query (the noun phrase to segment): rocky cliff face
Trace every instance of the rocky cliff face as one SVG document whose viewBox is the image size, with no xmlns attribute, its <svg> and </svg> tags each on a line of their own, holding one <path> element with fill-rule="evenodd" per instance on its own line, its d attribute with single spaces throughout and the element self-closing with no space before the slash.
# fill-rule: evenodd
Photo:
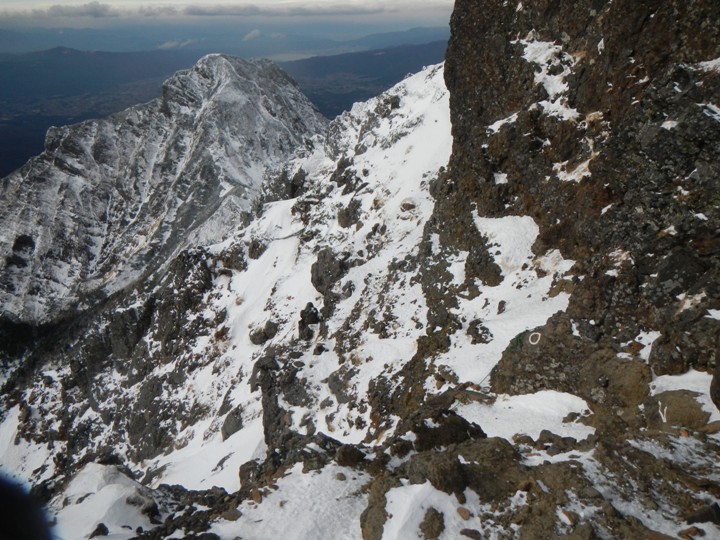
<svg viewBox="0 0 720 540">
<path fill-rule="evenodd" d="M 435 217 L 444 222 L 469 222 L 474 211 L 487 216 L 532 215 L 541 230 L 532 249 L 538 254 L 554 247 L 574 262 L 572 281 L 561 287 L 570 294 L 568 308 L 537 330 L 535 345 L 521 342 L 507 348 L 491 375 L 491 387 L 496 393 L 523 394 L 545 390 L 567 391 L 584 398 L 592 410 L 598 437 L 595 456 L 610 482 L 600 492 L 613 503 L 624 501 L 621 513 L 634 532 L 605 520 L 606 512 L 590 520 L 597 536 L 641 537 L 651 534 L 645 528 L 678 534 L 666 519 L 681 519 L 718 493 L 696 485 L 701 461 L 717 452 L 716 440 L 694 435 L 689 444 L 700 454 L 690 464 L 678 456 L 651 460 L 651 447 L 678 448 L 683 440 L 671 426 L 698 430 L 708 418 L 685 393 L 672 391 L 661 382 L 711 371 L 717 362 L 719 282 L 718 206 L 720 134 L 719 13 L 712 2 L 536 2 L 510 3 L 457 2 L 452 22 L 453 34 L 446 66 L 446 79 L 451 95 L 454 145 L 448 178 L 437 198 Z M 706 377 L 703 385 L 691 388 L 701 393 L 708 412 Z M 465 240 L 459 235 L 448 235 L 448 244 L 461 246 Z"/>
<path fill-rule="evenodd" d="M 0 252 L 2 267 L 0 286 L 1 317 L 12 321 L 33 324 L 52 322 L 71 310 L 82 311 L 101 298 L 133 284 L 140 276 L 147 276 L 188 245 L 223 239 L 239 222 L 239 217 L 257 194 L 265 171 L 288 157 L 298 145 L 324 127 L 325 122 L 288 77 L 270 62 L 242 60 L 213 54 L 201 60 L 192 70 L 178 73 L 164 84 L 162 98 L 105 119 L 49 130 L 45 152 L 2 181 Z"/>
<path fill-rule="evenodd" d="M 717 353 L 720 312 L 718 289 L 718 164 L 720 160 L 720 16 L 713 2 L 484 2 L 456 1 L 447 64 L 429 68 L 337 119 L 265 180 L 251 216 L 219 244 L 192 240 L 152 279 L 139 279 L 132 291 L 115 294 L 12 358 L 6 367 L 0 440 L 3 462 L 49 501 L 61 536 L 84 539 L 96 529 L 124 538 L 521 538 L 684 538 L 720 536 L 717 481 L 720 417 L 708 393 Z M 23 258 L 35 250 L 29 239 L 20 239 L 16 251 Z"/>
</svg>

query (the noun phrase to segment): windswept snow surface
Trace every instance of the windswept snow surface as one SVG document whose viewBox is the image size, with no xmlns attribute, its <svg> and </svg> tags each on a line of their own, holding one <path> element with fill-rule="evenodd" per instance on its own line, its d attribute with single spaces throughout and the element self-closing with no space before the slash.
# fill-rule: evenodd
<svg viewBox="0 0 720 540">
<path fill-rule="evenodd" d="M 433 509 L 442 514 L 444 528 L 438 540 L 451 540 L 469 536 L 462 531 L 473 530 L 477 533 L 483 532 L 481 538 L 505 538 L 508 532 L 494 523 L 493 519 L 486 518 L 498 511 L 498 505 L 483 504 L 472 490 L 465 490 L 465 500 L 462 505 L 458 503 L 458 498 L 438 490 L 429 482 L 414 485 L 404 480 L 404 485 L 390 490 L 386 493 L 388 519 L 384 525 L 382 540 L 412 540 L 425 537 L 420 526 L 428 510 Z M 518 491 L 507 503 L 505 510 L 514 513 L 526 504 L 527 496 L 525 492 Z M 462 518 L 461 511 L 467 519 Z"/>
<path fill-rule="evenodd" d="M 17 406 L 9 410 L 0 424 L 0 472 L 29 487 L 33 483 L 49 479 L 55 473 L 55 466 L 51 459 L 51 454 L 44 445 L 34 443 L 18 436 L 19 421 L 21 412 Z M 39 470 L 40 474 L 35 473 Z"/>
<path fill-rule="evenodd" d="M 219 520 L 210 531 L 223 539 L 246 538 L 256 540 L 306 540 L 317 539 L 360 540 L 362 536 L 360 528 L 360 516 L 367 505 L 367 494 L 363 493 L 362 486 L 369 481 L 370 477 L 355 470 L 329 465 L 319 471 L 302 472 L 302 464 L 297 464 L 282 478 L 278 480 L 276 488 L 268 493 L 259 503 L 251 500 L 244 501 L 238 508 L 242 516 L 235 521 Z"/>
<path fill-rule="evenodd" d="M 272 319 L 281 326 L 273 343 L 297 338 L 297 315 L 309 301 L 322 307 L 323 299 L 310 283 L 311 269 L 320 250 L 330 247 L 337 256 L 348 255 L 353 265 L 334 289 L 351 291 L 347 298 L 339 300 L 332 318 L 327 321 L 329 338 L 319 354 L 313 354 L 313 347 L 297 362 L 302 365 L 297 377 L 313 395 L 312 406 L 288 406 L 297 430 L 304 434 L 303 419 L 313 418 L 317 429 L 344 442 L 358 443 L 367 437 L 367 430 L 356 426 L 370 425 L 370 409 L 362 411 L 371 381 L 380 375 L 392 376 L 414 354 L 418 337 L 424 334 L 426 309 L 420 285 L 398 282 L 389 275 L 391 262 L 417 252 L 423 229 L 433 207 L 427 184 L 448 161 L 451 148 L 448 95 L 444 86 L 442 66 L 436 66 L 411 77 L 378 98 L 358 105 L 332 123 L 328 140 L 291 165 L 293 171 L 303 168 L 313 183 L 301 199 L 267 204 L 263 215 L 245 233 L 245 242 L 257 238 L 269 246 L 259 260 L 249 261 L 248 271 L 234 275 L 229 285 L 228 312 L 237 346 L 258 350 L 248 340 L 248 331 Z M 340 403 L 329 387 L 328 378 L 348 360 L 353 367 L 352 383 L 348 391 L 354 398 L 352 403 Z M 330 181 L 340 155 L 352 159 L 351 169 L 361 184 L 354 190 L 345 190 Z M 341 358 L 335 348 L 335 336 L 347 324 L 358 328 L 358 340 L 349 358 Z M 362 330 L 363 320 L 358 319 L 358 310 L 364 318 L 374 309 L 389 313 L 388 336 Z M 359 221 L 346 229 L 339 224 L 336 212 L 353 204 L 358 205 Z M 304 220 L 299 215 L 300 203 L 309 202 Z M 396 97 L 400 104 L 391 109 L 386 104 Z M 243 298 L 238 306 L 233 297 Z"/>
<path fill-rule="evenodd" d="M 237 490 L 239 486 L 237 472 L 242 464 L 254 459 L 261 459 L 265 457 L 266 446 L 264 441 L 261 418 L 259 416 L 249 421 L 240 434 L 234 434 L 223 443 L 221 435 L 217 432 L 208 440 L 193 434 L 205 434 L 210 432 L 202 427 L 210 428 L 211 420 L 206 420 L 187 433 L 190 437 L 186 446 L 174 452 L 151 461 L 153 468 L 162 468 L 162 476 L 150 485 L 155 486 L 162 484 L 178 484 L 190 489 L 202 490 L 216 485 L 230 492 Z"/>
<path fill-rule="evenodd" d="M 524 434 L 536 439 L 544 429 L 558 435 L 583 440 L 595 432 L 594 428 L 575 421 L 569 422 L 564 421 L 572 413 L 579 415 L 590 415 L 586 401 L 574 395 L 555 391 L 541 391 L 534 394 L 512 396 L 501 395 L 490 405 L 476 402 L 456 405 L 456 412 L 467 419 L 481 425 L 486 434 L 491 437 L 501 437 L 511 442 L 516 434 Z"/>
<path fill-rule="evenodd" d="M 54 510 L 57 522 L 52 532 L 55 540 L 77 540 L 88 538 L 100 523 L 106 526 L 109 533 L 105 538 L 116 540 L 123 540 L 135 537 L 137 526 L 149 531 L 153 526 L 147 515 L 143 514 L 142 510 L 153 502 L 148 489 L 119 472 L 116 467 L 91 463 L 85 466 L 74 478 L 59 497 L 53 500 L 50 507 Z"/>
<path fill-rule="evenodd" d="M 487 344 L 473 344 L 466 332 L 458 332 L 453 336 L 450 350 L 439 357 L 435 364 L 449 366 L 463 380 L 486 386 L 488 376 L 511 341 L 522 333 L 544 325 L 552 315 L 567 308 L 569 297 L 568 293 L 549 294 L 554 281 L 567 275 L 575 262 L 563 259 L 559 251 L 553 250 L 540 257 L 534 255 L 531 248 L 539 232 L 538 227 L 530 216 L 508 216 L 500 218 L 484 218 L 475 214 L 475 223 L 479 231 L 489 241 L 489 250 L 502 272 L 503 281 L 498 285 L 493 287 L 478 283 L 480 295 L 471 300 L 459 298 L 459 312 L 468 321 L 480 318 L 492 337 Z M 544 271 L 544 277 L 539 277 L 538 270 Z M 537 339 L 541 341 L 542 335 L 538 334 Z"/>
</svg>

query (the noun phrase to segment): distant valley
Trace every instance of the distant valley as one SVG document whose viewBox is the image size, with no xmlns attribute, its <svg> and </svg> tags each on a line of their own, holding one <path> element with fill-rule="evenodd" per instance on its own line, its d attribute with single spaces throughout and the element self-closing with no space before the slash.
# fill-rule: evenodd
<svg viewBox="0 0 720 540">
<path fill-rule="evenodd" d="M 290 62 L 280 63 L 282 67 L 296 80 L 303 91 L 326 117 L 332 118 L 350 108 L 355 102 L 368 100 L 391 87 L 409 74 L 418 72 L 426 66 L 443 62 L 447 45 L 447 41 L 436 41 L 431 43 L 420 45 L 413 45 L 323 57 L 316 57 Z"/>
</svg>

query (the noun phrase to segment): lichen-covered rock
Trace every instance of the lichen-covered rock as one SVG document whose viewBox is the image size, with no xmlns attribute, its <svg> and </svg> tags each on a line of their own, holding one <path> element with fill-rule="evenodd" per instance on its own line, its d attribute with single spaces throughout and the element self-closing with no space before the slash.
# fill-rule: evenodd
<svg viewBox="0 0 720 540">
<path fill-rule="evenodd" d="M 326 296 L 331 292 L 332 287 L 340 278 L 346 274 L 349 268 L 348 259 L 350 254 L 336 254 L 329 248 L 324 248 L 317 255 L 317 261 L 312 267 L 311 282 L 318 292 Z"/>
<path fill-rule="evenodd" d="M 237 407 L 228 413 L 221 429 L 222 438 L 225 440 L 232 435 L 240 430 L 243 426 L 242 407 Z"/>
<path fill-rule="evenodd" d="M 424 540 L 437 540 L 443 532 L 445 528 L 443 514 L 436 509 L 431 507 L 425 513 L 423 520 L 420 525 L 420 531 L 422 532 Z"/>
<path fill-rule="evenodd" d="M 659 393 L 646 400 L 643 404 L 649 429 L 668 429 L 672 427 L 693 430 L 706 426 L 711 414 L 705 411 L 697 400 L 700 394 L 684 390 L 668 391 Z"/>
</svg>

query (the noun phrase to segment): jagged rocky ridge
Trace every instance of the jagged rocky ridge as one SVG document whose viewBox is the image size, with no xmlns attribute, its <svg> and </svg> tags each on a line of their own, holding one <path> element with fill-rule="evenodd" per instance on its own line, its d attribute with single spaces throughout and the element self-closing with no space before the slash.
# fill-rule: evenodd
<svg viewBox="0 0 720 540">
<path fill-rule="evenodd" d="M 101 523 L 116 537 L 297 538 L 688 538 L 717 535 L 718 415 L 707 394 L 715 363 L 720 307 L 717 291 L 718 166 L 720 153 L 718 14 L 712 3 L 615 2 L 456 2 L 447 65 L 430 68 L 339 119 L 266 182 L 254 217 L 223 243 L 197 246 L 178 255 L 161 275 L 84 313 L 58 343 L 43 343 L 26 353 L 5 389 L 5 416 L 0 432 L 4 461 L 46 495 L 66 537 L 88 537 Z"/>
<path fill-rule="evenodd" d="M 48 131 L 45 152 L 2 181 L 0 252 L 3 270 L 0 285 L 1 317 L 26 324 L 51 323 L 74 308 L 82 312 L 101 298 L 133 284 L 141 276 L 147 276 L 187 246 L 222 240 L 240 221 L 240 217 L 258 191 L 265 170 L 288 158 L 299 144 L 324 128 L 325 121 L 285 73 L 268 61 L 248 61 L 214 54 L 203 58 L 193 69 L 176 74 L 163 85 L 163 97 L 104 119 Z"/>
</svg>

